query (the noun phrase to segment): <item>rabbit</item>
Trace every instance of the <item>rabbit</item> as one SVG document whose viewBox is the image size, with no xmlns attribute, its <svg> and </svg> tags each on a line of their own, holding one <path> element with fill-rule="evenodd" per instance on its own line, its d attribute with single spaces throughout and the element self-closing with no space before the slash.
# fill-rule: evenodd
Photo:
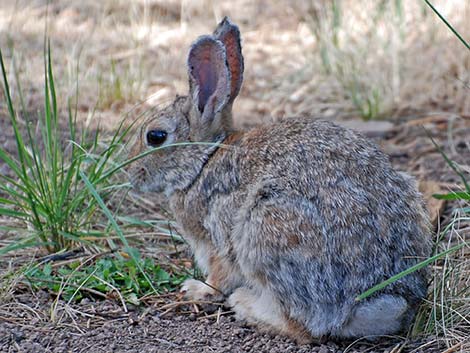
<svg viewBox="0 0 470 353">
<path fill-rule="evenodd" d="M 233 128 L 232 106 L 241 88 L 244 69 L 239 28 L 225 17 L 212 35 L 200 36 L 190 48 L 187 60 L 189 91 L 188 96 L 177 96 L 173 103 L 163 109 L 155 108 L 138 133 L 130 155 L 135 156 L 152 148 L 161 147 L 131 164 L 130 171 L 134 186 L 142 192 L 153 192 L 161 198 L 162 205 L 169 208 L 194 253 L 196 263 L 206 276 L 206 282 L 188 278 L 180 288 L 190 300 L 225 299 L 239 320 L 268 332 L 284 335 L 303 343 L 327 337 L 339 339 L 395 334 L 407 329 L 413 320 L 420 302 L 427 292 L 428 269 L 421 269 L 408 275 L 361 301 L 354 299 L 371 287 L 427 258 L 431 251 L 431 227 L 413 178 L 393 169 L 388 159 L 373 142 L 354 131 L 323 120 L 308 118 L 290 118 L 242 132 Z"/>
</svg>

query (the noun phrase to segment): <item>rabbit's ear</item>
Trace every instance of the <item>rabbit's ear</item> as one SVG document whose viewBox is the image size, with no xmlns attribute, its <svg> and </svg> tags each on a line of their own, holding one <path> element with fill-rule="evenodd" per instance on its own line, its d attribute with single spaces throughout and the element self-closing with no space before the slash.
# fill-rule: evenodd
<svg viewBox="0 0 470 353">
<path fill-rule="evenodd" d="M 203 124 L 202 128 L 209 128 L 220 113 L 228 103 L 230 98 L 230 73 L 228 68 L 225 49 L 222 43 L 210 36 L 202 36 L 191 47 L 188 58 L 188 65 L 190 89 L 190 94 L 194 105 L 200 114 L 198 125 Z M 211 130 L 217 127 L 212 126 Z"/>
<path fill-rule="evenodd" d="M 213 35 L 215 39 L 219 40 L 225 45 L 228 66 L 231 76 L 231 84 L 230 102 L 232 103 L 238 94 L 243 80 L 244 63 L 240 40 L 240 32 L 237 26 L 230 21 L 228 17 L 224 17 L 215 30 Z"/>
</svg>

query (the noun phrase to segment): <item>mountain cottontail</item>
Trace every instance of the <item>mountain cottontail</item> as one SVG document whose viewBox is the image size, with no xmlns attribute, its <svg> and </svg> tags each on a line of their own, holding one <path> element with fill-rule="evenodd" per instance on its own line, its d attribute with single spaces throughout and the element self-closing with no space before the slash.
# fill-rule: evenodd
<svg viewBox="0 0 470 353">
<path fill-rule="evenodd" d="M 419 270 L 399 280 L 363 301 L 356 301 L 355 297 L 371 287 L 425 259 L 431 252 L 430 229 L 420 196 L 411 177 L 393 170 L 387 158 L 372 142 L 355 132 L 322 120 L 291 118 L 243 133 L 233 131 L 231 107 L 241 87 L 244 66 L 238 28 L 225 17 L 212 35 L 201 36 L 191 47 L 188 55 L 189 96 L 178 97 L 166 109 L 155 109 L 141 130 L 132 154 L 136 155 L 150 148 L 164 147 L 135 162 L 131 167 L 134 185 L 143 191 L 156 191 L 172 212 L 182 232 L 191 246 L 198 265 L 207 275 L 207 283 L 189 279 L 181 287 L 188 297 L 196 300 L 223 295 L 240 319 L 269 331 L 287 335 L 300 341 L 329 336 L 339 338 L 391 334 L 407 329 L 427 288 L 427 270 Z"/>
</svg>

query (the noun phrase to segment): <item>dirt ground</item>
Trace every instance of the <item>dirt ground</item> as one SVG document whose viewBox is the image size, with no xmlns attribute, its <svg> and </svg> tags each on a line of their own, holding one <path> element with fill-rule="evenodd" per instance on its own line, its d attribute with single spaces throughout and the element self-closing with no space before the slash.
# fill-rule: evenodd
<svg viewBox="0 0 470 353">
<path fill-rule="evenodd" d="M 60 110 L 65 108 L 66 98 L 74 97 L 75 77 L 73 68 L 79 56 L 82 64 L 78 112 L 81 122 L 86 121 L 90 111 L 94 111 L 105 129 L 111 131 L 124 113 L 145 109 L 145 105 L 158 105 L 185 91 L 187 82 L 183 56 L 194 36 L 211 31 L 216 18 L 227 13 L 241 26 L 246 69 L 244 86 L 234 107 L 236 125 L 242 129 L 288 116 L 305 114 L 335 121 L 360 131 L 377 142 L 396 168 L 415 176 L 424 195 L 436 229 L 443 229 L 455 216 L 455 209 L 466 205 L 455 202 L 444 202 L 433 199 L 431 194 L 461 189 L 461 181 L 436 150 L 428 135 L 432 136 L 450 157 L 470 175 L 470 140 L 469 57 L 452 38 L 446 29 L 433 30 L 441 24 L 430 17 L 421 20 L 422 26 L 413 27 L 413 18 L 408 11 L 402 28 L 404 40 L 397 52 L 393 52 L 395 37 L 386 38 L 393 44 L 384 49 L 376 46 L 382 39 L 369 37 L 373 33 L 363 25 L 368 21 L 362 17 L 351 33 L 358 40 L 350 40 L 347 27 L 340 36 L 346 44 L 342 53 L 333 47 L 333 64 L 348 63 L 336 73 L 324 73 L 318 54 L 318 39 L 312 36 L 304 1 L 158 1 L 101 1 L 84 0 L 79 2 L 64 0 L 53 3 L 49 9 L 50 30 L 58 90 L 62 95 Z M 235 320 L 233 314 L 220 306 L 185 303 L 177 293 L 150 298 L 141 306 L 121 305 L 117 299 L 95 300 L 89 299 L 68 303 L 45 291 L 36 292 L 20 281 L 21 276 L 0 282 L 0 352 L 268 352 L 394 352 L 470 352 L 470 325 L 467 321 L 447 328 L 437 327 L 435 333 L 409 339 L 405 337 L 381 337 L 375 341 L 337 342 L 330 341 L 300 346 L 285 338 L 262 333 Z M 11 70 L 13 56 L 19 67 L 28 106 L 33 114 L 42 107 L 42 57 L 46 0 L 16 1 L 0 1 L 0 41 Z M 351 98 L 348 83 L 358 79 L 365 89 L 377 88 L 381 96 L 379 117 L 387 120 L 362 121 L 358 105 Z M 0 118 L 0 146 L 13 154 L 16 149 L 2 96 Z M 0 274 L 19 268 L 31 258 L 31 254 L 20 252 L 0 258 Z M 454 227 L 448 246 L 456 239 L 470 238 L 470 221 L 463 221 Z M 456 11 L 450 1 L 446 12 L 462 32 L 465 28 L 465 12 Z M 352 19 L 362 14 L 362 6 L 347 8 Z M 389 33 L 386 25 L 393 22 L 386 19 L 376 33 Z M 363 63 L 367 51 L 378 54 Z M 7 173 L 6 165 L 0 163 L 0 173 Z M 396 77 L 396 59 L 402 67 Z M 0 230 L 0 243 L 6 239 Z M 132 216 L 140 217 L 141 209 Z M 146 245 L 153 250 L 154 243 Z"/>
<path fill-rule="evenodd" d="M 41 315 L 47 315 L 44 309 L 50 306 L 52 298 L 44 292 L 40 292 L 35 295 L 28 294 L 18 295 L 13 303 L 2 306 L 3 312 L 7 307 L 17 315 L 5 317 L 3 313 L 0 328 L 0 352 L 205 352 L 235 353 L 242 352 L 267 352 L 271 353 L 292 352 L 304 353 L 311 352 L 390 352 L 390 348 L 401 347 L 402 338 L 389 338 L 376 342 L 361 341 L 355 342 L 327 342 L 323 344 L 297 345 L 286 338 L 260 333 L 235 321 L 232 315 L 211 316 L 191 314 L 171 314 L 162 315 L 161 311 L 154 307 L 150 307 L 144 310 L 130 310 L 124 313 L 115 301 L 105 301 L 68 306 L 61 302 L 59 313 L 70 317 L 57 325 L 49 322 Z M 419 348 L 419 341 L 409 341 L 407 347 Z M 22 305 L 32 308 L 36 312 L 21 309 Z"/>
</svg>

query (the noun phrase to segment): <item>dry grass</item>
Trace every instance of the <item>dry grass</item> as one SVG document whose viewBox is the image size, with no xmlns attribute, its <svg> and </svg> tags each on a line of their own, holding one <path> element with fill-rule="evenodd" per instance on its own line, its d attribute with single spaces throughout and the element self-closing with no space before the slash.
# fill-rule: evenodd
<svg viewBox="0 0 470 353">
<path fill-rule="evenodd" d="M 76 68 L 79 62 L 80 108 L 84 115 L 95 107 L 111 129 L 114 118 L 137 103 L 147 99 L 154 105 L 186 91 L 185 55 L 189 44 L 197 35 L 211 31 L 217 20 L 227 13 L 241 26 L 246 63 L 246 78 L 237 109 L 240 124 L 255 122 L 285 115 L 306 113 L 325 116 L 341 115 L 356 116 L 365 113 L 369 100 L 378 112 L 374 116 L 389 117 L 391 113 L 444 110 L 466 115 L 470 114 L 470 101 L 468 97 L 470 58 L 467 51 L 433 13 L 419 0 L 403 3 L 400 10 L 394 5 L 402 2 L 339 1 L 339 24 L 329 2 L 301 1 L 211 1 L 149 0 L 131 1 L 81 1 L 63 0 L 46 6 L 46 0 L 1 0 L 0 15 L 1 45 L 7 55 L 14 56 L 31 108 L 35 107 L 42 91 L 43 38 L 46 22 L 52 43 L 54 60 L 63 105 L 74 92 L 77 79 Z M 464 22 L 470 17 L 470 3 L 455 1 L 435 1 L 438 8 L 468 41 L 470 33 Z M 5 48 L 14 47 L 13 53 Z"/>
<path fill-rule="evenodd" d="M 470 252 L 468 244 L 470 236 L 470 218 L 468 212 L 463 212 L 459 209 L 455 209 L 449 223 L 442 233 L 444 237 L 438 249 L 442 251 L 456 245 L 466 242 L 465 246 L 456 253 L 451 254 L 436 262 L 433 268 L 433 278 L 428 299 L 422 307 L 414 328 L 415 333 L 424 333 L 430 337 L 435 337 L 436 345 L 442 349 L 444 347 L 450 350 L 453 346 L 457 352 L 466 351 L 470 348 L 469 334 L 470 330 Z M 468 207 L 468 203 L 464 206 Z"/>
<path fill-rule="evenodd" d="M 79 85 L 78 113 L 84 122 L 94 110 L 93 119 L 100 120 L 105 128 L 112 130 L 122 115 L 145 102 L 151 105 L 164 103 L 177 93 L 186 94 L 187 82 L 185 63 L 187 48 L 197 35 L 210 32 L 221 16 L 228 15 L 241 26 L 246 67 L 244 85 L 235 108 L 236 123 L 241 126 L 270 121 L 286 115 L 307 114 L 325 117 L 411 118 L 432 112 L 449 112 L 465 118 L 470 117 L 470 56 L 468 51 L 420 0 L 404 1 L 363 1 L 343 0 L 339 9 L 332 9 L 332 1 L 242 0 L 237 1 L 183 0 L 102 0 L 61 0 L 48 5 L 46 0 L 0 0 L 0 45 L 10 67 L 8 71 L 12 75 L 16 66 L 29 109 L 33 112 L 40 107 L 43 93 L 43 56 L 45 26 L 51 42 L 60 108 L 65 110 L 67 99 L 74 97 L 77 81 Z M 457 352 L 470 351 L 469 333 L 470 301 L 468 296 L 470 265 L 468 248 L 436 265 L 433 286 L 434 295 L 423 311 L 422 327 L 429 334 L 429 341 L 421 348 L 445 347 Z M 466 40 L 470 40 L 470 1 L 436 0 L 435 5 Z M 462 214 L 446 234 L 445 246 L 455 241 L 468 241 L 469 233 L 468 216 Z M 14 99 L 18 99 L 17 88 L 13 83 Z M 0 109 L 6 109 L 2 98 Z M 6 119 L 2 111 L 0 119 Z"/>
<path fill-rule="evenodd" d="M 308 81 L 303 77 L 299 78 L 300 83 L 305 83 L 304 94 L 315 98 L 309 104 L 304 101 L 300 109 L 305 112 L 322 110 L 315 109 L 316 103 L 322 98 L 327 102 L 332 99 L 336 102 L 344 101 L 347 111 L 355 107 L 367 114 L 367 101 L 377 105 L 377 111 L 370 112 L 370 117 L 378 116 L 389 117 L 390 113 L 416 112 L 441 109 L 469 115 L 470 109 L 470 101 L 468 97 L 468 85 L 470 81 L 470 58 L 468 51 L 426 6 L 423 1 L 381 1 L 375 2 L 331 1 L 338 4 L 338 10 L 332 6 L 319 5 L 314 2 L 299 2 L 299 12 L 314 35 L 313 50 L 311 60 L 313 64 L 309 69 L 312 75 Z M 459 1 L 434 1 L 441 12 L 468 41 L 470 30 L 465 24 L 470 14 L 470 4 Z"/>
</svg>

